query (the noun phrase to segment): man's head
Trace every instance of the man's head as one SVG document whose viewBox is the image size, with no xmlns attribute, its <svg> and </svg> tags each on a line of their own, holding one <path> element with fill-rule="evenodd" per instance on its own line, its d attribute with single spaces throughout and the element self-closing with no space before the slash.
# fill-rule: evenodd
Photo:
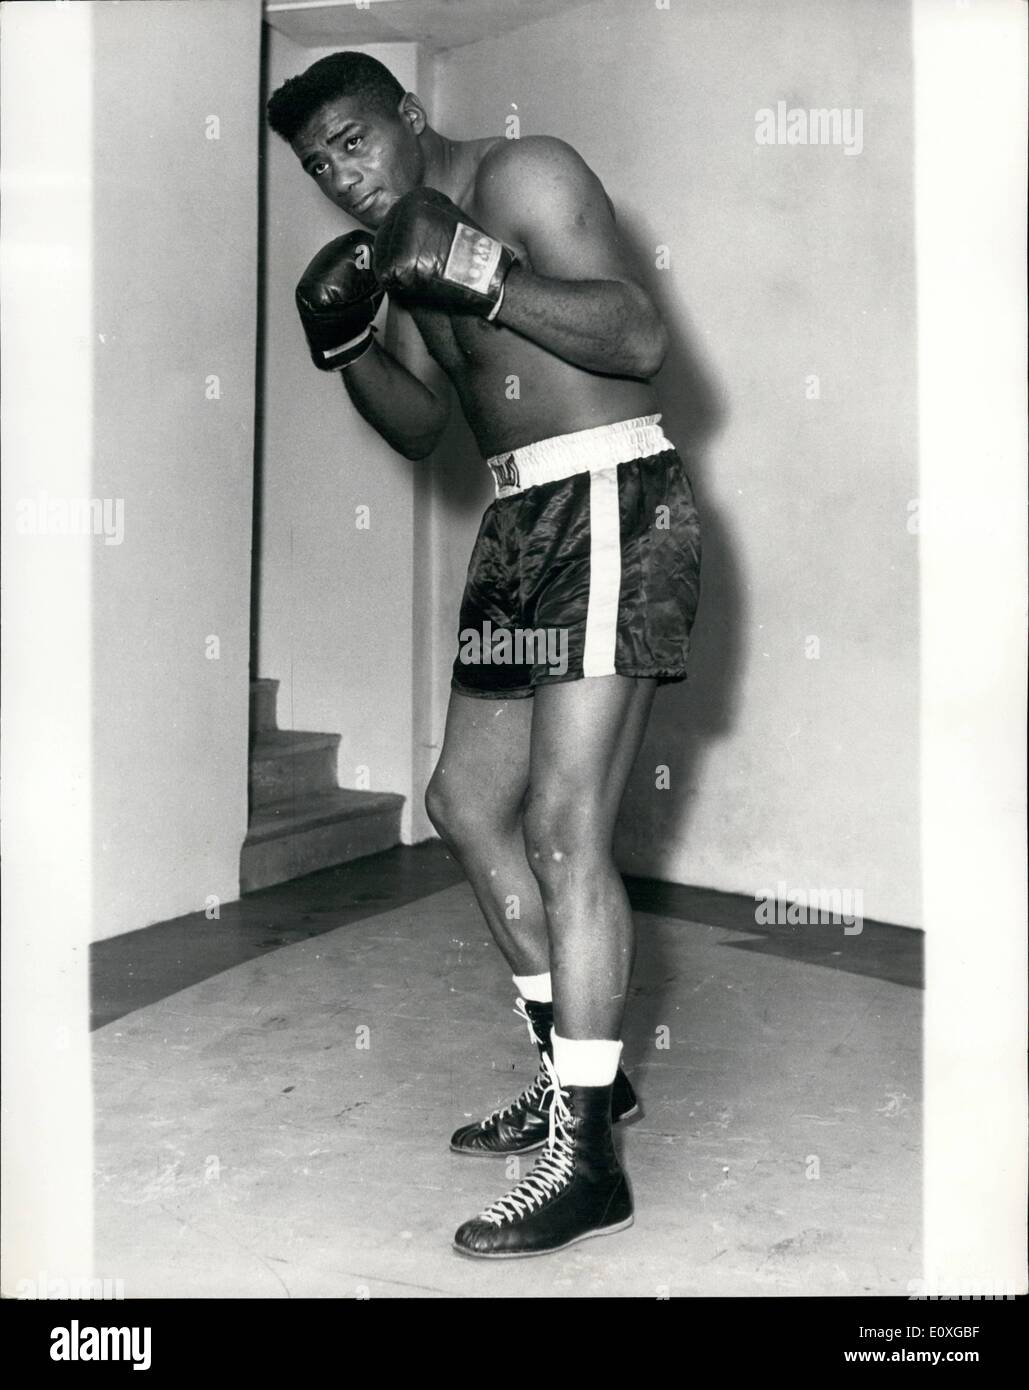
<svg viewBox="0 0 1029 1390">
<path fill-rule="evenodd" d="M 342 51 L 323 58 L 296 77 L 290 78 L 271 96 L 267 106 L 269 125 L 288 143 L 326 196 L 366 226 L 376 228 L 399 197 L 422 182 L 426 158 L 419 138 L 427 126 L 424 110 L 415 95 L 407 92 L 385 66 L 366 54 Z"/>
</svg>

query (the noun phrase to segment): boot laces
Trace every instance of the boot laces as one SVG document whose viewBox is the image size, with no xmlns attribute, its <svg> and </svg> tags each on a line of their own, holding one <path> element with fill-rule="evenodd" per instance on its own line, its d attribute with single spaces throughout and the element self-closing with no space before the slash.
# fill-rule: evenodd
<svg viewBox="0 0 1029 1390">
<path fill-rule="evenodd" d="M 499 1226 L 530 1214 L 559 1192 L 574 1175 L 574 1146 L 571 1125 L 572 1116 L 567 1104 L 567 1092 L 561 1089 L 557 1073 L 549 1056 L 545 1054 L 543 1061 L 550 1079 L 545 1089 L 554 1096 L 549 1113 L 549 1131 L 546 1149 L 525 1179 L 503 1197 L 482 1212 L 480 1219 Z"/>
<path fill-rule="evenodd" d="M 513 1011 L 517 1014 L 527 1023 L 530 1040 L 534 1045 L 545 1046 L 548 1040 L 540 1037 L 536 1031 L 534 1023 L 527 1009 L 525 1001 L 519 996 Z"/>
<path fill-rule="evenodd" d="M 480 1122 L 480 1128 L 485 1130 L 518 1111 L 531 1109 L 542 1112 L 546 1104 L 545 1096 L 548 1089 L 545 1075 L 541 1068 L 532 1084 L 521 1092 L 517 1098 L 506 1105 L 495 1110 Z"/>
<path fill-rule="evenodd" d="M 545 1093 L 549 1089 L 547 1074 L 541 1065 L 533 1082 L 520 1093 L 514 1100 L 503 1106 L 496 1109 L 480 1122 L 480 1128 L 486 1130 L 521 1109 L 530 1109 L 540 1111 L 545 1108 Z M 527 1024 L 531 1043 L 543 1043 L 536 1032 L 532 1019 L 525 1006 L 525 1001 L 519 997 L 514 1010 Z"/>
</svg>

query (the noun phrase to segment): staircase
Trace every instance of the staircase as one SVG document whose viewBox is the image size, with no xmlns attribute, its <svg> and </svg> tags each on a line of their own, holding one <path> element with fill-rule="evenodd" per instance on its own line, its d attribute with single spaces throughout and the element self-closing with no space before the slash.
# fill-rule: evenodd
<svg viewBox="0 0 1029 1390">
<path fill-rule="evenodd" d="M 244 894 L 389 848 L 400 842 L 400 819 L 404 798 L 399 794 L 339 789 L 336 779 L 339 734 L 278 730 L 276 714 L 278 680 L 251 680 L 249 781 L 250 821 L 241 854 L 240 889 Z"/>
</svg>

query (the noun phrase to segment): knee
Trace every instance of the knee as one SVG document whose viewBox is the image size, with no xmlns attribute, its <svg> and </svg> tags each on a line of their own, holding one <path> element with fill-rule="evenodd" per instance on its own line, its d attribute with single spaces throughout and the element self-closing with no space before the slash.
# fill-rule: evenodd
<svg viewBox="0 0 1029 1390">
<path fill-rule="evenodd" d="M 558 889 L 572 875 L 594 859 L 596 849 L 588 815 L 584 811 L 582 802 L 563 796 L 530 793 L 525 806 L 523 825 L 526 855 L 532 872 L 544 890 Z"/>
<path fill-rule="evenodd" d="M 431 823 L 443 839 L 450 838 L 450 830 L 457 820 L 458 807 L 450 786 L 437 770 L 430 780 L 426 789 L 424 801 L 426 813 Z"/>
<path fill-rule="evenodd" d="M 428 818 L 440 836 L 449 844 L 456 847 L 472 844 L 482 837 L 485 819 L 484 808 L 478 805 L 473 789 L 465 786 L 437 770 L 430 780 L 425 793 L 425 807 Z"/>
</svg>

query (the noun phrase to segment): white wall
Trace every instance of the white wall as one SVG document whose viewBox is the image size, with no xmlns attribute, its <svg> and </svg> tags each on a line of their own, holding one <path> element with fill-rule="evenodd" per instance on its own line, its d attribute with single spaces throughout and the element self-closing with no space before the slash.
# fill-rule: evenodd
<svg viewBox="0 0 1029 1390">
<path fill-rule="evenodd" d="M 909 11 L 893 1 L 697 0 L 669 7 L 601 0 L 583 10 L 444 55 L 439 67 L 438 126 L 448 136 L 501 134 L 516 106 L 523 134 L 551 133 L 571 141 L 603 179 L 677 340 L 658 381 L 668 432 L 688 457 L 706 531 L 703 593 L 688 686 L 659 691 L 651 727 L 624 805 L 617 842 L 626 871 L 729 890 L 816 886 L 862 889 L 865 915 L 910 924 L 919 922 L 917 540 L 907 529 L 909 500 L 917 497 Z M 435 643 L 452 653 L 463 570 L 488 489 L 473 461 L 452 455 L 434 474 L 433 521 L 439 602 Z M 850 157 L 839 147 L 757 146 L 754 113 L 783 99 L 792 107 L 862 108 L 864 152 Z M 433 726 L 442 729 L 448 663 L 440 662 L 434 681 Z M 655 791 L 655 767 L 671 769 L 671 789 Z M 655 247 L 671 250 L 671 269 L 655 271 Z M 806 377 L 820 377 L 820 400 L 806 398 Z M 820 639 L 820 659 L 804 656 L 809 635 Z"/>
<path fill-rule="evenodd" d="M 5 6 L 3 17 L 3 394 L 4 1082 L 4 1295 L 17 1293 L 19 1279 L 117 1276 L 92 1268 L 88 942 L 203 906 L 207 894 L 234 899 L 246 816 L 249 552 L 253 449 L 259 0 L 205 2 Z M 59 510 L 95 499 L 123 506 L 121 544 L 107 545 L 103 534 L 61 532 Z M 208 374 L 221 379 L 220 400 L 204 400 Z M 205 660 L 205 640 L 220 637 L 220 660 Z M 220 140 L 204 138 L 210 116 L 220 120 Z"/>
<path fill-rule="evenodd" d="M 206 5 L 134 2 L 93 7 L 94 350 L 95 354 L 93 495 L 124 499 L 124 541 L 93 549 L 95 935 L 100 938 L 203 907 L 208 896 L 237 897 L 239 852 L 246 830 L 250 552 L 252 518 L 260 9 L 257 0 L 216 0 Z M 221 645 L 217 660 L 208 657 L 212 637 Z"/>
<path fill-rule="evenodd" d="M 18 1281 L 48 1269 L 90 1274 L 92 1240 L 88 942 L 92 931 L 91 594 L 92 537 L 20 532 L 19 505 L 37 497 L 41 485 L 61 499 L 91 495 L 92 400 L 90 11 L 86 5 L 62 14 L 51 5 L 6 7 L 0 48 L 4 197 L 0 205 L 3 505 L 2 584 L 2 713 L 3 961 L 0 970 L 4 1115 L 2 1177 L 3 1295 L 15 1295 Z M 61 343 L 58 371 L 50 344 Z M 57 384 L 60 408 L 50 403 Z"/>
<path fill-rule="evenodd" d="M 285 141 L 265 131 L 265 215 L 260 454 L 261 490 L 258 674 L 280 679 L 279 726 L 342 733 L 338 773 L 341 785 L 399 792 L 406 796 L 403 834 L 410 837 L 414 801 L 422 798 L 413 788 L 415 591 L 413 525 L 418 465 L 398 456 L 354 410 L 337 375 L 321 373 L 312 365 L 294 302 L 295 286 L 309 261 L 324 243 L 357 226 L 318 191 Z M 332 50 L 305 48 L 268 27 L 265 95 Z M 384 61 L 407 87 L 418 89 L 418 49 L 411 43 L 362 48 Z M 357 508 L 370 508 L 370 529 L 357 529 Z"/>
<path fill-rule="evenodd" d="M 56 829 L 40 829 L 37 850 L 55 855 L 55 875 L 91 906 L 91 933 L 97 940 L 237 896 L 239 851 L 246 829 L 250 553 L 253 459 L 260 0 L 216 0 L 204 5 L 134 1 L 82 7 L 79 68 L 91 77 L 87 110 L 63 118 L 82 150 L 70 174 L 64 150 L 45 149 L 37 168 L 29 154 L 23 184 L 27 199 L 54 199 L 48 231 L 18 249 L 26 265 L 14 292 L 70 280 L 86 305 L 83 331 L 49 336 L 17 402 L 26 497 L 105 500 L 120 524 L 114 545 L 101 536 L 16 535 L 12 561 L 37 574 L 20 619 L 43 643 L 55 624 L 74 629 L 75 643 L 59 642 L 66 659 L 26 713 L 40 716 L 31 743 L 43 759 L 57 746 L 63 788 L 37 804 Z M 32 102 L 62 111 L 70 100 L 41 81 L 27 101 L 29 125 L 46 126 Z M 60 818 L 74 804 L 91 861 L 88 870 L 75 859 L 77 836 L 60 836 Z M 12 359 L 25 361 L 18 339 L 42 319 L 27 306 L 10 326 Z M 72 251 L 65 231 L 78 207 L 89 224 L 89 238 Z M 84 393 L 80 421 L 71 405 L 76 380 Z M 61 730 L 71 718 L 82 737 L 62 739 Z M 90 612 L 70 617 L 73 603 L 88 603 Z M 27 6 L 40 24 L 45 6 Z"/>
</svg>

